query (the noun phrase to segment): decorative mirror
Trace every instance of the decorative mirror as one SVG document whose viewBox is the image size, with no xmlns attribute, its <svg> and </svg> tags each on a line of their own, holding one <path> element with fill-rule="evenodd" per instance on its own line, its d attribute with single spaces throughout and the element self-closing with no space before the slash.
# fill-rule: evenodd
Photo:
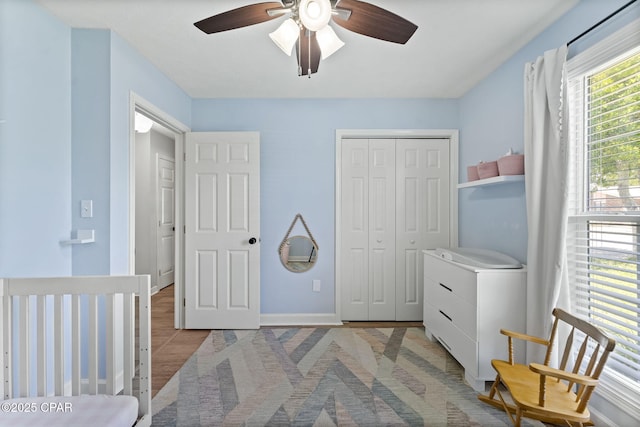
<svg viewBox="0 0 640 427">
<path fill-rule="evenodd" d="M 297 214 L 287 232 L 279 248 L 279 253 L 281 261 L 288 270 L 294 272 L 305 272 L 314 266 L 317 260 L 318 246 L 302 216 Z M 306 231 L 308 236 L 301 235 L 289 236 L 299 218 Z"/>
</svg>

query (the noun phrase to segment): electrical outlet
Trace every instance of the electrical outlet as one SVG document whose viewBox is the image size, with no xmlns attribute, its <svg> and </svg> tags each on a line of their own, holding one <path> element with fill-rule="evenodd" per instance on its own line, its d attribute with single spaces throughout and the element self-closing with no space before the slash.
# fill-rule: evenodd
<svg viewBox="0 0 640 427">
<path fill-rule="evenodd" d="M 313 280 L 312 290 L 315 292 L 320 292 L 321 286 L 321 281 L 319 280 Z"/>
</svg>

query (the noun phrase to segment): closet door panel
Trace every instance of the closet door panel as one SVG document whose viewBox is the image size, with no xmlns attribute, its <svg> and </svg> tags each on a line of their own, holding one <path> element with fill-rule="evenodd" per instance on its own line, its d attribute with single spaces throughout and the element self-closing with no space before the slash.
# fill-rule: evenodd
<svg viewBox="0 0 640 427">
<path fill-rule="evenodd" d="M 369 154 L 370 158 L 369 171 L 370 186 L 369 197 L 369 278 L 370 305 L 369 310 L 369 320 L 395 320 L 395 257 L 396 246 L 395 241 L 395 153 L 394 140 L 382 139 L 371 139 L 369 143 Z"/>
<path fill-rule="evenodd" d="M 343 284 L 341 291 L 342 320 L 368 320 L 369 312 L 369 174 L 369 150 L 367 141 L 358 139 L 344 140 L 342 145 L 341 180 L 341 230 L 342 234 L 340 251 L 342 258 L 340 275 Z"/>
<path fill-rule="evenodd" d="M 423 267 L 419 255 L 422 250 L 449 245 L 449 139 L 402 139 L 396 141 L 396 198 L 397 202 L 396 223 L 397 266 L 396 275 L 396 320 L 413 321 L 423 319 Z"/>
</svg>

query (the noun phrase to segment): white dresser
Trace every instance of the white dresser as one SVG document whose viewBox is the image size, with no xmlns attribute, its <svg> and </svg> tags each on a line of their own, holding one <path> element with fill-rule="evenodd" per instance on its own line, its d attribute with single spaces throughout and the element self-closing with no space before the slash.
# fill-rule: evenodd
<svg viewBox="0 0 640 427">
<path fill-rule="evenodd" d="M 486 269 L 458 263 L 441 258 L 432 251 L 424 251 L 424 323 L 426 336 L 433 341 L 438 340 L 464 368 L 466 381 L 477 391 L 485 391 L 485 382 L 495 379 L 496 374 L 490 363 L 495 358 L 507 360 L 508 356 L 507 338 L 499 333 L 501 328 L 524 332 L 526 317 L 526 269 Z M 524 344 L 514 342 L 516 353 L 524 356 Z"/>
</svg>

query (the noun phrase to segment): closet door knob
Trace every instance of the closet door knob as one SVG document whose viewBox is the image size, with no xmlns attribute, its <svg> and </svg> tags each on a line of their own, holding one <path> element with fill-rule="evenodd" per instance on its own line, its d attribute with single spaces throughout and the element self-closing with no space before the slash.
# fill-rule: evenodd
<svg viewBox="0 0 640 427">
<path fill-rule="evenodd" d="M 251 237 L 249 240 L 249 244 L 253 245 L 254 244 L 258 241 L 257 240 L 255 237 Z"/>
</svg>

